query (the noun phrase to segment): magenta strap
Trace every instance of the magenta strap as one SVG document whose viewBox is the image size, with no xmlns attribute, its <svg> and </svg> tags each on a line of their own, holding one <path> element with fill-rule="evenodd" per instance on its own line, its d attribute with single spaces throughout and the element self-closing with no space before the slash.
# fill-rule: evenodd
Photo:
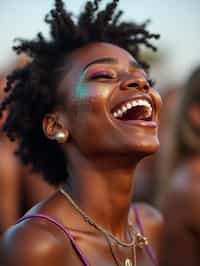
<svg viewBox="0 0 200 266">
<path fill-rule="evenodd" d="M 54 219 L 46 215 L 42 214 L 37 214 L 33 215 L 28 215 L 21 218 L 16 222 L 18 223 L 27 219 L 36 218 L 41 218 L 49 221 L 54 224 L 60 229 L 61 229 L 70 241 L 76 252 L 85 266 L 91 266 L 91 265 L 79 247 L 76 243 L 68 229 Z"/>
<path fill-rule="evenodd" d="M 154 266 L 159 266 L 158 262 L 152 249 L 148 244 L 146 247 L 145 245 L 145 250 L 151 261 Z M 136 222 L 142 234 L 144 235 L 144 231 L 141 221 L 139 214 L 139 212 L 136 206 L 133 207 L 134 209 L 136 220 Z"/>
</svg>

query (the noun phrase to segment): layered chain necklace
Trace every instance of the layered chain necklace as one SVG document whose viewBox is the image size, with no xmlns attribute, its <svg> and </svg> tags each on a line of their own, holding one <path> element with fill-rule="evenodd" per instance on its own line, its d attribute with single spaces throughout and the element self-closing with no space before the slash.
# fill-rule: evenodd
<svg viewBox="0 0 200 266">
<path fill-rule="evenodd" d="M 62 188 L 58 190 L 67 198 L 70 203 L 75 209 L 83 218 L 86 222 L 102 233 L 106 239 L 111 251 L 113 257 L 117 266 L 137 266 L 136 263 L 136 247 L 144 248 L 143 247 L 149 244 L 147 238 L 142 235 L 133 225 L 129 225 L 128 231 L 130 236 L 131 240 L 130 242 L 126 242 L 121 240 L 116 237 L 110 232 L 105 229 L 98 224 L 80 208 L 66 191 Z M 128 258 L 126 258 L 124 262 L 121 262 L 116 253 L 114 250 L 115 244 L 128 248 L 131 248 L 132 254 L 132 259 Z"/>
</svg>

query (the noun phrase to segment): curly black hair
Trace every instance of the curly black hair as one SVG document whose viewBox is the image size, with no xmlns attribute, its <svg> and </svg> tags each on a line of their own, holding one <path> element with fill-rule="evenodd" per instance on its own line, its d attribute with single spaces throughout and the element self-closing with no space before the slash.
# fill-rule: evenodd
<svg viewBox="0 0 200 266">
<path fill-rule="evenodd" d="M 58 143 L 48 140 L 44 135 L 42 128 L 42 120 L 45 114 L 53 112 L 59 101 L 57 90 L 57 84 L 59 76 L 57 72 L 62 65 L 62 61 L 63 55 L 69 54 L 75 49 L 92 42 L 106 42 L 114 44 L 127 50 L 144 67 L 148 67 L 140 58 L 140 47 L 143 45 L 155 51 L 156 47 L 149 40 L 159 38 L 159 34 L 151 34 L 146 29 L 149 21 L 139 24 L 131 22 L 120 22 L 123 11 L 117 11 L 118 0 L 114 0 L 106 5 L 105 10 L 99 10 L 99 4 L 102 0 L 87 1 L 83 10 L 77 18 L 65 9 L 63 1 L 59 0 L 55 0 L 54 8 L 50 12 L 45 18 L 45 22 L 49 24 L 50 30 L 50 39 L 45 38 L 42 33 L 38 33 L 36 39 L 30 40 L 18 39 L 19 44 L 13 47 L 17 54 L 24 53 L 31 58 L 31 62 L 24 67 L 13 71 L 7 78 L 7 85 L 5 90 L 8 94 L 0 106 L 0 115 L 5 109 L 9 109 L 9 115 L 2 129 L 11 140 L 19 139 L 19 144 L 16 153 L 20 158 L 24 164 L 31 164 L 34 171 L 42 172 L 45 180 L 52 184 L 57 185 L 67 181 L 67 167 L 65 155 Z"/>
</svg>

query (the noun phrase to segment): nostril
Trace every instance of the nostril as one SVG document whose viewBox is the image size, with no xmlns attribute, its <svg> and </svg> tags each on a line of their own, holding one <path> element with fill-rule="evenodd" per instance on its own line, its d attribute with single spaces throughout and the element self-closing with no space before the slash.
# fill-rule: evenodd
<svg viewBox="0 0 200 266">
<path fill-rule="evenodd" d="M 125 85 L 129 88 L 133 88 L 140 89 L 146 91 L 150 90 L 149 89 L 149 88 L 148 84 L 143 84 L 139 82 L 130 82 Z"/>
<path fill-rule="evenodd" d="M 120 89 L 131 89 L 131 88 L 133 89 L 142 90 L 146 92 L 147 90 L 148 92 L 150 87 L 149 85 L 146 81 L 145 79 L 136 79 L 132 80 L 127 80 L 126 82 L 122 82 L 120 87 L 122 88 Z"/>
<path fill-rule="evenodd" d="M 149 86 L 148 85 L 144 85 L 143 89 L 144 91 L 148 91 L 149 90 Z"/>
<path fill-rule="evenodd" d="M 139 84 L 135 82 L 131 82 L 127 84 L 127 87 L 134 88 L 140 87 L 139 86 Z"/>
</svg>

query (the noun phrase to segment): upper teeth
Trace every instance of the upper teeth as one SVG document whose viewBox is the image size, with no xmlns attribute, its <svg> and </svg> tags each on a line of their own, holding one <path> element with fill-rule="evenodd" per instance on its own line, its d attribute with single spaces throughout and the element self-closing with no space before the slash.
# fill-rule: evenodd
<svg viewBox="0 0 200 266">
<path fill-rule="evenodd" d="M 132 108 L 133 107 L 139 106 L 143 106 L 147 107 L 147 112 L 145 112 L 145 117 L 147 118 L 151 116 L 152 114 L 152 109 L 151 105 L 147 100 L 141 99 L 136 99 L 138 100 L 134 100 L 124 103 L 126 104 L 121 105 L 120 108 L 117 109 L 113 114 L 113 116 L 117 118 L 118 117 L 122 117 L 125 112 L 126 114 L 127 110 L 128 110 Z"/>
</svg>

